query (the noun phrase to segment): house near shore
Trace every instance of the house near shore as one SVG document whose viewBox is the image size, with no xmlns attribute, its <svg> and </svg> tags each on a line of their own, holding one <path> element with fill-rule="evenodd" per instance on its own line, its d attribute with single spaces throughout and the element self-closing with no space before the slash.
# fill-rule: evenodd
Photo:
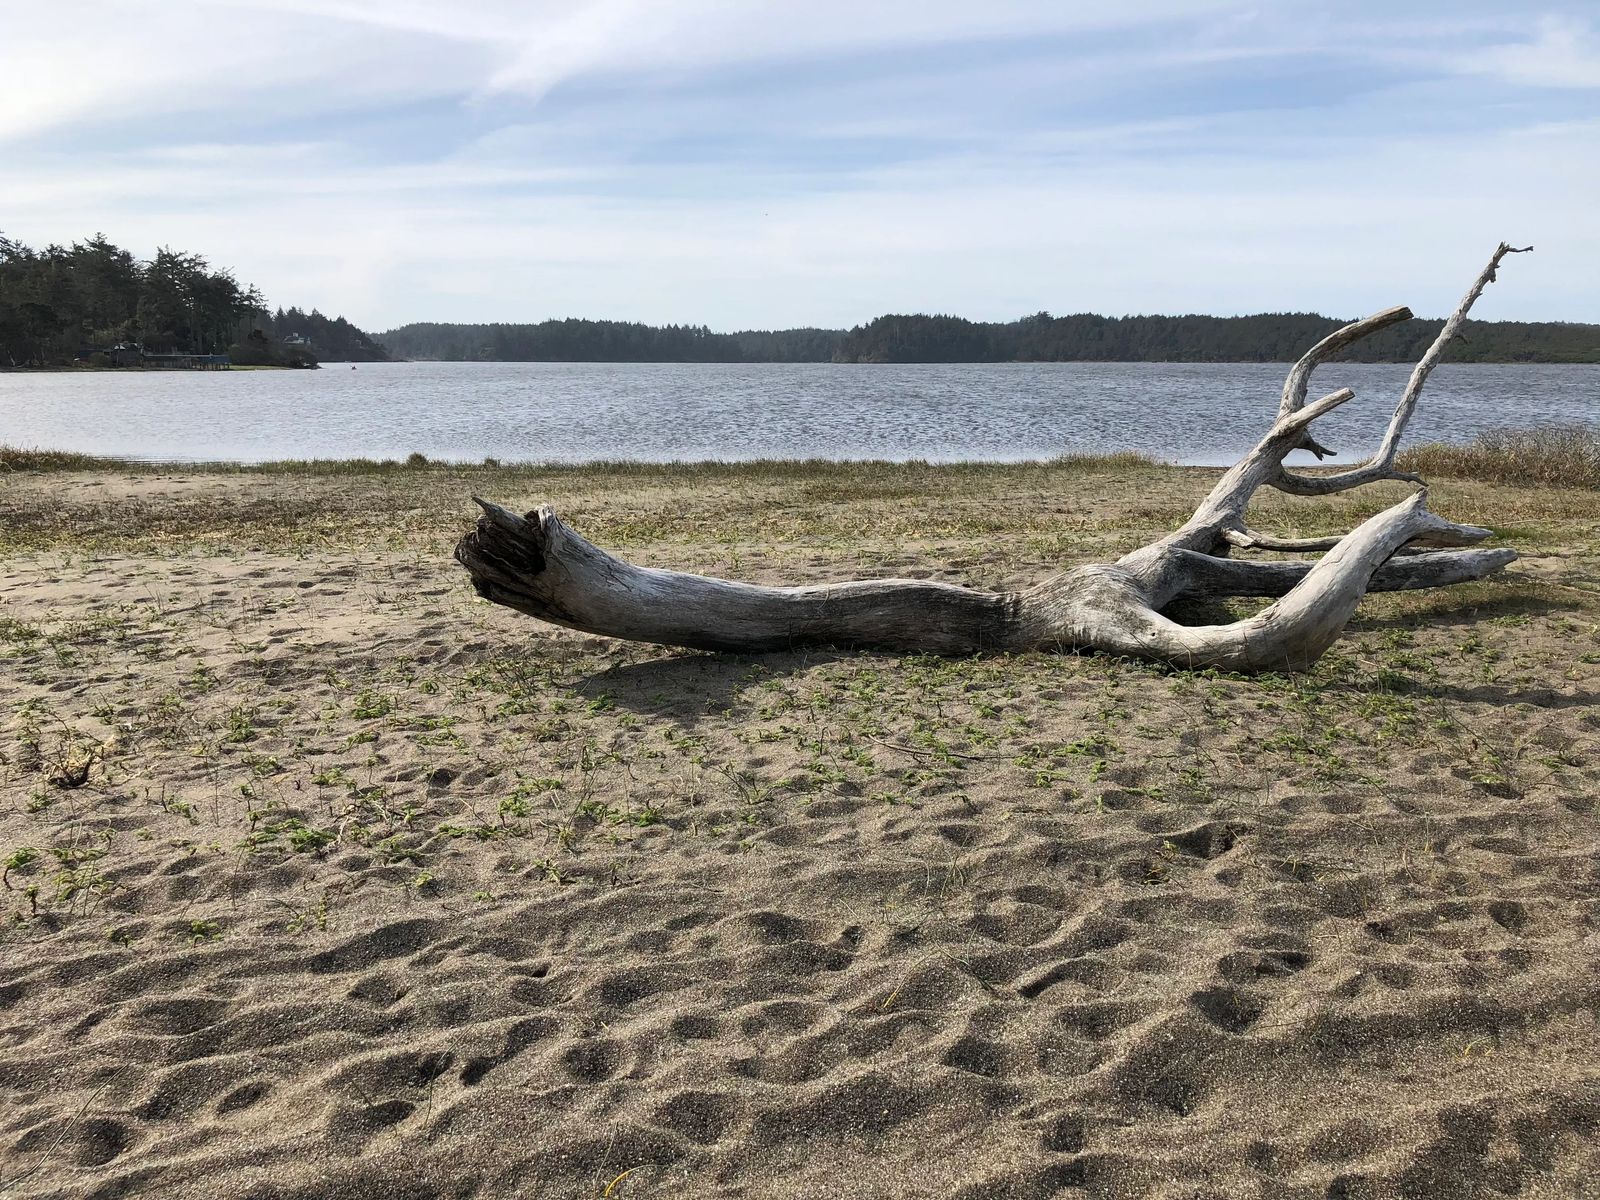
<svg viewBox="0 0 1600 1200">
<path fill-rule="evenodd" d="M 151 354 L 145 353 L 139 365 L 147 368 L 205 370 L 220 370 L 231 369 L 232 363 L 228 354 L 205 354 L 183 353 Z"/>
<path fill-rule="evenodd" d="M 88 350 L 79 356 L 81 360 L 100 365 L 161 369 L 208 370 L 228 369 L 233 364 L 228 354 L 172 353 L 154 354 L 147 352 L 139 343 L 120 343 L 109 348 Z"/>
</svg>

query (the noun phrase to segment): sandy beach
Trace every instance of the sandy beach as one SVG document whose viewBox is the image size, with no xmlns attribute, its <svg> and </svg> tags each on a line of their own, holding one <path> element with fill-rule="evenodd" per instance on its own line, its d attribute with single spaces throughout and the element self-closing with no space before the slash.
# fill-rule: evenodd
<svg viewBox="0 0 1600 1200">
<path fill-rule="evenodd" d="M 1249 679 L 1058 654 L 947 660 L 834 651 L 726 657 L 616 642 L 549 627 L 478 600 L 449 554 L 480 494 L 519 510 L 550 501 L 576 529 L 639 562 L 778 583 L 898 574 L 1001 588 L 1132 548 L 1180 522 L 1216 472 L 1094 461 L 1043 466 L 756 465 L 739 467 L 237 471 L 114 467 L 0 475 L 0 1198 L 328 1197 L 1197 1198 L 1600 1197 L 1600 493 L 1437 479 L 1430 496 L 1442 515 L 1494 527 L 1525 556 L 1502 577 L 1440 592 L 1370 596 L 1344 641 L 1310 674 Z M 1338 532 L 1405 493 L 1387 484 L 1322 502 L 1262 496 L 1256 523 L 1288 535 Z"/>
</svg>

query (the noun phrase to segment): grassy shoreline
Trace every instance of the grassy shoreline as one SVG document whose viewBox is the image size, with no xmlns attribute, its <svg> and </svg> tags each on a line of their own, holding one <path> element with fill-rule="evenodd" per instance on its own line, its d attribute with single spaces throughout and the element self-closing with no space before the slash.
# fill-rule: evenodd
<svg viewBox="0 0 1600 1200">
<path fill-rule="evenodd" d="M 1001 559 L 1043 571 L 1081 550 L 1111 557 L 1173 529 L 1189 515 L 1222 469 L 1165 465 L 1134 455 L 1084 456 L 1036 462 L 936 464 L 802 460 L 724 463 L 451 464 L 357 460 L 265 463 L 151 464 L 70 453 L 0 448 L 0 555 L 55 548 L 194 550 L 217 554 L 239 541 L 277 549 L 425 545 L 438 554 L 476 518 L 473 494 L 521 508 L 550 502 L 589 537 L 619 546 L 707 542 L 795 552 L 809 544 L 865 547 L 892 536 L 966 560 L 989 539 L 996 539 Z M 1517 481 L 1454 479 L 1445 471 L 1434 481 L 1434 506 L 1453 518 L 1497 528 L 1519 545 L 1549 545 L 1575 536 L 1574 524 L 1596 512 L 1600 497 L 1592 487 L 1522 487 Z M 1285 535 L 1317 536 L 1344 531 L 1403 496 L 1410 485 L 1387 484 L 1314 501 L 1265 492 L 1255 501 L 1256 522 Z"/>
<path fill-rule="evenodd" d="M 293 459 L 251 463 L 231 461 L 165 462 L 0 444 L 0 472 L 120 470 L 130 472 L 180 471 L 209 474 L 266 474 L 334 475 L 432 471 L 466 476 L 499 473 L 509 476 L 596 473 L 644 478 L 854 477 L 862 474 L 907 475 L 941 472 L 947 475 L 1076 470 L 1090 472 L 1154 469 L 1207 473 L 1221 468 L 1170 463 L 1134 451 L 1060 455 L 1045 459 L 941 463 L 922 460 L 871 460 L 795 459 L 638 461 L 625 459 L 576 462 L 506 461 L 490 457 L 478 462 L 439 461 L 414 452 L 405 459 Z M 1399 462 L 1401 469 L 1428 477 L 1561 487 L 1600 489 L 1600 428 L 1576 423 L 1570 425 L 1489 431 L 1468 444 L 1428 443 L 1404 451 Z"/>
<path fill-rule="evenodd" d="M 173 471 L 212 474 L 383 474 L 404 471 L 529 474 L 598 472 L 664 476 L 687 474 L 784 475 L 848 474 L 863 471 L 974 471 L 1060 469 L 1106 470 L 1152 467 L 1179 467 L 1137 452 L 1112 452 L 1101 454 L 1065 454 L 1046 459 L 946 462 L 919 460 L 788 458 L 733 460 L 668 460 L 600 459 L 579 461 L 503 460 L 488 458 L 474 463 L 432 459 L 415 452 L 406 459 L 287 459 L 250 463 L 233 460 L 165 461 L 0 444 L 0 470 L 39 471 Z"/>
</svg>

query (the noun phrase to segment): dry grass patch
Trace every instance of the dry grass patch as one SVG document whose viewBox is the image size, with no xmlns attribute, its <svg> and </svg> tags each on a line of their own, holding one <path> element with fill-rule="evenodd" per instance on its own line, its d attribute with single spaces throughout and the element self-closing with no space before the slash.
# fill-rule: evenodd
<svg viewBox="0 0 1600 1200">
<path fill-rule="evenodd" d="M 1433 443 L 1408 450 L 1399 461 L 1402 468 L 1429 477 L 1482 480 L 1491 482 L 1595 489 L 1600 488 L 1600 431 L 1589 425 L 1575 424 L 1536 428 L 1495 430 L 1480 435 L 1471 445 L 1463 446 Z"/>
</svg>

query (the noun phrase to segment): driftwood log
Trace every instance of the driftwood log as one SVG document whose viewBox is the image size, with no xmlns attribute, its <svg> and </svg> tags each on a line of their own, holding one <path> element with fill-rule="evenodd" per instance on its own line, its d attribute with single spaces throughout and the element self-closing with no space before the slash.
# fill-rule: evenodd
<svg viewBox="0 0 1600 1200">
<path fill-rule="evenodd" d="M 818 644 L 954 655 L 1038 649 L 1096 651 L 1156 660 L 1182 667 L 1250 672 L 1307 669 L 1337 640 L 1366 591 L 1432 588 L 1482 578 L 1517 558 L 1509 549 L 1463 549 L 1491 536 L 1489 529 L 1452 523 L 1427 510 L 1425 487 L 1338 538 L 1283 539 L 1249 529 L 1244 510 L 1263 485 L 1301 496 L 1324 496 L 1382 480 L 1423 481 L 1394 467 L 1399 443 L 1429 374 L 1506 254 L 1522 252 L 1502 243 L 1412 373 L 1376 454 L 1366 464 L 1334 473 L 1300 475 L 1282 465 L 1289 452 L 1303 447 L 1321 458 L 1329 452 L 1310 436 L 1313 421 L 1354 397 L 1344 388 L 1306 403 L 1312 370 L 1350 343 L 1413 315 L 1404 306 L 1388 309 L 1341 328 L 1310 349 L 1289 371 L 1276 419 L 1259 444 L 1226 472 L 1182 528 L 1111 563 L 1080 566 L 1022 591 L 991 593 L 935 582 L 889 579 L 793 587 L 770 587 L 631 565 L 584 540 L 545 506 L 523 517 L 478 498 L 483 514 L 455 550 L 480 596 L 546 621 L 612 637 L 720 651 L 766 651 Z M 1184 597 L 1280 597 L 1253 617 L 1222 625 L 1186 626 L 1162 613 Z M 1327 552 L 1316 561 L 1268 561 L 1231 558 L 1233 550 Z"/>
</svg>

